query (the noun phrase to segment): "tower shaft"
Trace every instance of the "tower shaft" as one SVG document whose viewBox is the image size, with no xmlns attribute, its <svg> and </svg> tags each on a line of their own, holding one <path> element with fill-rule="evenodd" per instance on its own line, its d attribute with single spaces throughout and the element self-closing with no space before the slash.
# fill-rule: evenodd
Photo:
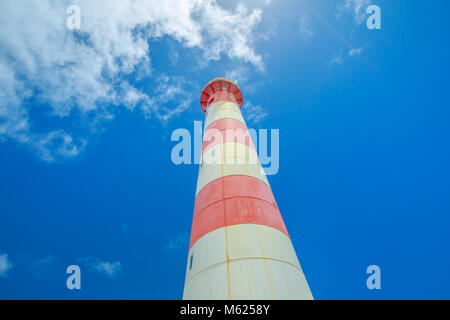
<svg viewBox="0 0 450 320">
<path fill-rule="evenodd" d="M 226 79 L 218 78 L 206 86 L 202 93 L 201 104 L 206 113 L 205 128 L 202 149 L 202 160 L 199 171 L 183 298 L 188 300 L 195 299 L 225 300 L 230 299 L 309 299 L 313 298 L 268 182 L 258 158 L 257 153 L 241 113 L 242 95 L 238 87 Z"/>
</svg>

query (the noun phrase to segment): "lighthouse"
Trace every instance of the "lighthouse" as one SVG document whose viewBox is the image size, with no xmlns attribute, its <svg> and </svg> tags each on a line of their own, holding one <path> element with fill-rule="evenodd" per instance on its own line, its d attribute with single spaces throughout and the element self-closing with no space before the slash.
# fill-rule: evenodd
<svg viewBox="0 0 450 320">
<path fill-rule="evenodd" d="M 224 78 L 216 78 L 206 85 L 201 94 L 200 103 L 206 115 L 202 147 L 201 163 L 199 170 L 183 297 L 186 300 L 247 300 L 296 299 L 309 300 L 313 298 L 270 186 L 259 160 L 256 148 L 250 136 L 241 112 L 243 97 L 241 90 L 236 84 Z"/>
</svg>

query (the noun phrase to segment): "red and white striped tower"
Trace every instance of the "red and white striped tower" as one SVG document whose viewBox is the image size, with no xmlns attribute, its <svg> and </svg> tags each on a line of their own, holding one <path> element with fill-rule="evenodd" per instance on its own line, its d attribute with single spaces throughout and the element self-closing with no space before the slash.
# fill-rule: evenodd
<svg viewBox="0 0 450 320">
<path fill-rule="evenodd" d="M 309 299 L 313 298 L 268 182 L 258 158 L 257 152 L 249 134 L 240 110 L 243 103 L 243 96 L 238 86 L 225 78 L 216 78 L 203 89 L 200 102 L 206 117 L 202 149 L 202 160 L 199 172 L 183 299 L 187 300 L 198 299 L 224 300 L 229 299 Z"/>
</svg>

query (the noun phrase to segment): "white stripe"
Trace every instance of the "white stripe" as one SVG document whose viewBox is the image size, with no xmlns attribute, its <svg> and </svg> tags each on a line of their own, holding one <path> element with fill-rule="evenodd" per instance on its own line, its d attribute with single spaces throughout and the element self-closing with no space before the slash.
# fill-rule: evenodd
<svg viewBox="0 0 450 320">
<path fill-rule="evenodd" d="M 221 177 L 235 175 L 244 175 L 251 176 L 260 180 L 270 186 L 266 176 L 258 158 L 256 151 L 252 148 L 246 145 L 234 142 L 229 142 L 216 145 L 208 149 L 203 156 L 199 171 L 196 194 L 205 186 L 209 183 Z"/>
<path fill-rule="evenodd" d="M 241 110 L 237 104 L 227 101 L 221 101 L 216 103 L 215 103 L 208 107 L 206 116 L 205 125 L 205 132 L 211 123 L 220 119 L 227 118 L 234 119 L 242 122 L 245 126 L 245 122 L 242 116 Z"/>
<path fill-rule="evenodd" d="M 284 233 L 276 229 L 266 226 L 250 224 L 244 224 L 221 228 L 207 234 L 198 240 L 192 247 L 189 253 L 189 262 L 192 255 L 192 268 L 188 262 L 184 294 L 184 299 L 296 299 L 309 299 L 313 298 L 290 240 Z"/>
</svg>

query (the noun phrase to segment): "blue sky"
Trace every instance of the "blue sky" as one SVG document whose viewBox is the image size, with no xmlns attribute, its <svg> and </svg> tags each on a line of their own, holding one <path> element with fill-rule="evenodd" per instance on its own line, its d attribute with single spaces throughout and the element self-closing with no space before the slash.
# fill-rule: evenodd
<svg viewBox="0 0 450 320">
<path fill-rule="evenodd" d="M 447 288 L 450 283 L 450 201 L 449 102 L 449 30 L 447 24 L 448 1 L 421 1 L 309 0 L 309 6 L 303 1 L 249 1 L 239 6 L 237 1 L 137 1 L 135 7 L 127 6 L 131 1 L 114 1 L 106 8 L 98 1 L 25 1 L 0 3 L 0 227 L 0 299 L 181 299 L 198 169 L 195 165 L 174 165 L 171 160 L 171 133 L 180 127 L 193 131 L 193 120 L 204 120 L 198 101 L 202 86 L 217 75 L 239 81 L 246 103 L 243 113 L 252 128 L 280 129 L 280 172 L 268 178 L 312 291 L 316 299 L 411 299 L 450 298 Z M 382 30 L 367 30 L 364 12 L 369 3 L 381 6 Z M 66 287 L 66 266 L 78 264 L 82 271 L 82 291 L 69 291 Z M 82 11 L 81 31 L 67 30 L 65 9 L 71 4 L 78 4 Z M 382 290 L 372 292 L 366 288 L 366 267 L 378 264 L 382 273 Z"/>
</svg>

